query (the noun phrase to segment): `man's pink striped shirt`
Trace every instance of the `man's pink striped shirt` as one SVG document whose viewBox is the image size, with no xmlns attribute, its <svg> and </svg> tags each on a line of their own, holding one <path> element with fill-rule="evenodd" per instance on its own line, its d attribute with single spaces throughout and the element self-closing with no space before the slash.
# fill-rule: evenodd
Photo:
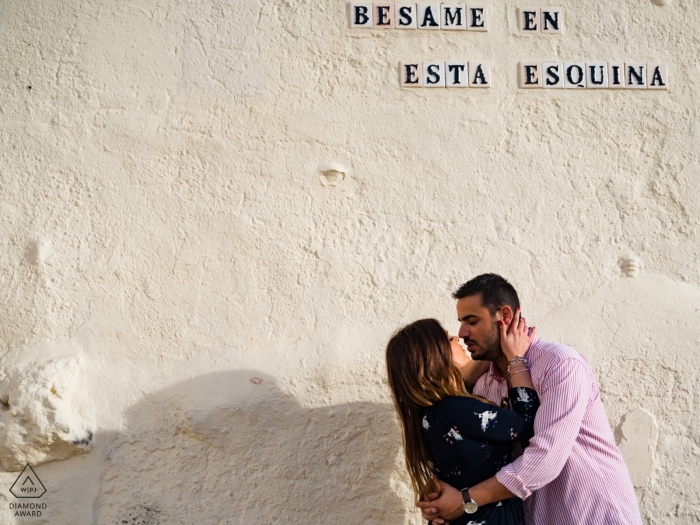
<svg viewBox="0 0 700 525">
<path fill-rule="evenodd" d="M 565 345 L 535 339 L 526 355 L 533 382 L 541 403 L 534 424 L 535 435 L 521 456 L 496 474 L 497 480 L 517 496 L 524 500 L 526 525 L 641 525 L 641 519 L 636 498 L 627 468 L 615 443 L 600 397 L 597 382 L 586 360 L 576 351 Z M 496 366 L 492 364 L 490 370 L 480 378 L 473 392 L 499 404 L 507 394 L 507 385 Z"/>
</svg>

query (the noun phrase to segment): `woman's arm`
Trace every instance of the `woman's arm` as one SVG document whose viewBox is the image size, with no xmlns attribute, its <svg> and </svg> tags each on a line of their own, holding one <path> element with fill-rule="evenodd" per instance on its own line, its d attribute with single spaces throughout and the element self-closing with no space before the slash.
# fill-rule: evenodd
<svg viewBox="0 0 700 525">
<path fill-rule="evenodd" d="M 491 364 L 489 361 L 477 361 L 469 359 L 464 366 L 460 367 L 460 371 L 465 383 L 470 390 L 473 389 L 477 381 L 483 374 L 487 372 Z"/>
<path fill-rule="evenodd" d="M 440 431 L 446 439 L 452 439 L 459 447 L 463 442 L 463 438 L 486 442 L 506 442 L 521 441 L 530 439 L 534 433 L 534 416 L 539 405 L 536 393 L 532 390 L 526 390 L 531 394 L 526 403 L 519 400 L 514 401 L 514 410 L 506 409 L 468 397 L 452 397 L 444 399 L 440 404 L 435 420 L 439 423 Z"/>
<path fill-rule="evenodd" d="M 504 322 L 500 320 L 498 321 L 500 330 L 501 342 L 501 348 L 509 363 L 508 366 L 509 383 L 511 388 L 520 387 L 524 387 L 534 390 L 534 387 L 525 357 L 530 345 L 534 339 L 536 334 L 536 327 L 528 329 L 525 318 L 521 317 L 520 307 L 518 307 L 509 326 L 506 326 Z"/>
</svg>

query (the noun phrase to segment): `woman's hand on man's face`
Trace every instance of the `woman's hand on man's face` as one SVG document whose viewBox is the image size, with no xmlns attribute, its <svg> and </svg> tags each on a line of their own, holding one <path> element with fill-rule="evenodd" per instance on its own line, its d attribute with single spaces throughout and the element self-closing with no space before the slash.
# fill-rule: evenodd
<svg viewBox="0 0 700 525">
<path fill-rule="evenodd" d="M 512 317 L 511 323 L 507 325 L 501 320 L 498 321 L 501 339 L 501 347 L 504 354 L 509 361 L 516 357 L 525 355 L 536 335 L 536 327 L 527 328 L 526 318 L 521 317 L 521 312 L 519 307 Z"/>
</svg>

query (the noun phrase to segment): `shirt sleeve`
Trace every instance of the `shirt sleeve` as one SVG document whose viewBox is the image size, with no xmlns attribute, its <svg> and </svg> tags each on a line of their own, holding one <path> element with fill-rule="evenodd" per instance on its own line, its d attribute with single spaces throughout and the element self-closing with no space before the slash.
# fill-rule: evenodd
<svg viewBox="0 0 700 525">
<path fill-rule="evenodd" d="M 531 397 L 526 403 L 519 402 L 517 411 L 513 411 L 489 404 L 467 397 L 453 397 L 444 399 L 440 404 L 438 415 L 447 432 L 444 437 L 457 442 L 465 438 L 487 442 L 509 442 L 526 440 L 531 438 L 534 432 L 533 423 L 535 413 L 539 404 L 536 392 L 525 388 Z"/>
<path fill-rule="evenodd" d="M 567 461 L 580 430 L 583 418 L 591 396 L 591 383 L 583 363 L 575 359 L 568 359 L 551 369 L 545 377 L 539 390 L 541 404 L 534 423 L 534 435 L 522 456 L 512 463 L 502 468 L 496 475 L 496 479 L 514 494 L 522 499 L 526 499 L 536 490 L 546 485 L 558 476 Z"/>
</svg>

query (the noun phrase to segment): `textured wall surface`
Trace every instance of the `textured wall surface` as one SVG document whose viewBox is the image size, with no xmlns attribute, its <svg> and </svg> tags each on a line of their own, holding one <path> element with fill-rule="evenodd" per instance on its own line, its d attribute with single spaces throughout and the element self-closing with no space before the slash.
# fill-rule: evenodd
<svg viewBox="0 0 700 525">
<path fill-rule="evenodd" d="M 4 428 L 42 428 L 39 440 L 0 454 L 28 458 L 64 427 L 63 442 L 80 441 L 91 430 L 90 452 L 35 467 L 47 490 L 42 518 L 18 519 L 9 509 L 15 472 L 0 470 L 0 523 L 100 524 L 283 523 L 420 523 L 402 465 L 400 436 L 385 382 L 383 346 L 395 327 L 420 317 L 435 316 L 455 330 L 452 289 L 477 273 L 496 270 L 517 285 L 527 317 L 543 337 L 571 344 L 588 358 L 598 376 L 609 419 L 631 471 L 646 524 L 700 523 L 700 362 L 700 128 L 697 121 L 700 92 L 700 10 L 689 0 L 675 0 L 662 7 L 647 0 L 563 1 L 566 31 L 563 35 L 523 36 L 517 33 L 515 0 L 491 1 L 489 33 L 349 30 L 345 2 L 300 0 L 46 0 L 38 2 L 6 0 L 0 4 L 0 360 L 4 385 L 0 417 Z M 672 83 L 668 91 L 517 90 L 517 63 L 523 60 L 668 62 Z M 404 59 L 449 59 L 455 56 L 491 62 L 491 90 L 400 90 L 397 64 Z M 55 422 L 48 404 L 26 425 L 12 414 L 19 384 L 25 404 L 52 402 L 49 372 L 58 363 L 75 363 L 76 370 L 55 370 L 75 400 Z"/>
</svg>

